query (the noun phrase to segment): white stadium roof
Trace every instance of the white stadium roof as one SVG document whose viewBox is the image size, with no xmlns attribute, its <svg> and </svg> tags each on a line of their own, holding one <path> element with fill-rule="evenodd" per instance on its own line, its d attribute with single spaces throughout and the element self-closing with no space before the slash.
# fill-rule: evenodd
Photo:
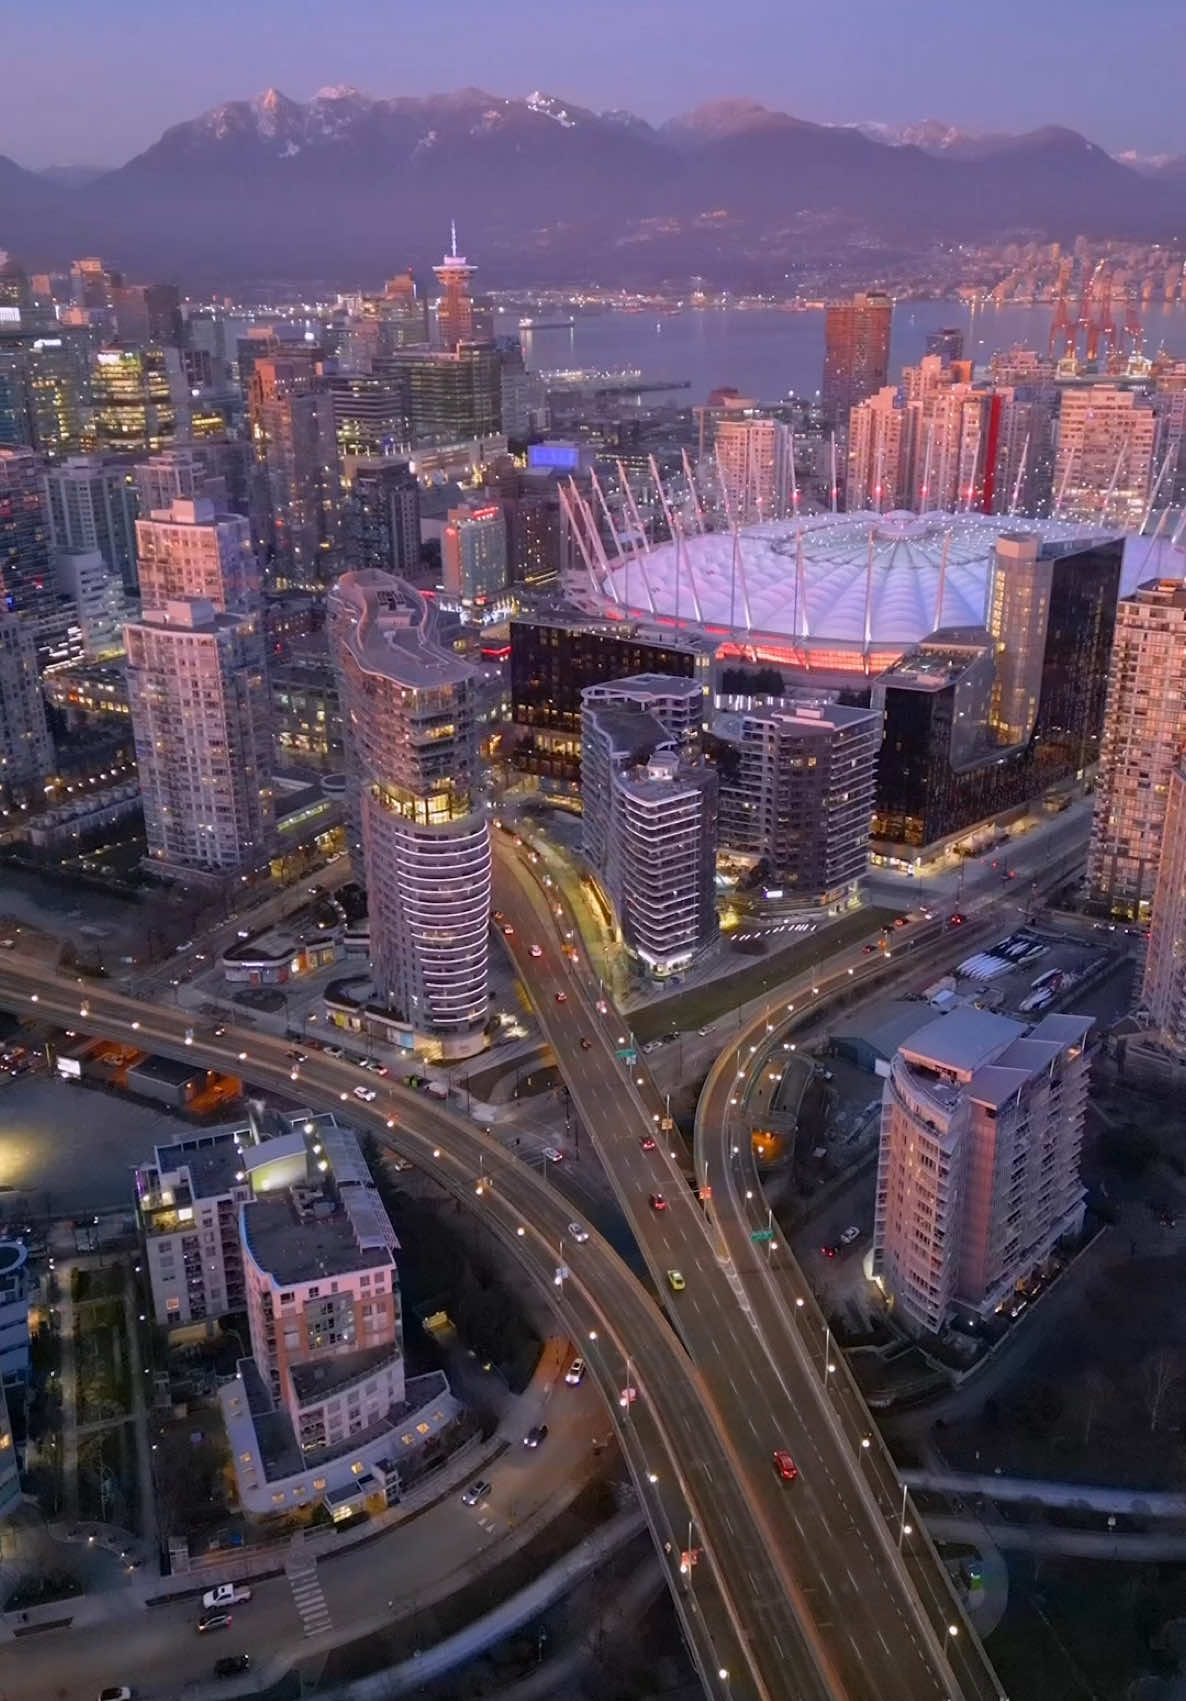
<svg viewBox="0 0 1186 1701">
<path fill-rule="evenodd" d="M 864 512 L 763 522 L 730 532 L 684 535 L 679 542 L 653 546 L 647 554 L 611 559 L 604 603 L 612 610 L 639 618 L 704 628 L 716 635 L 816 651 L 887 652 L 919 641 L 940 626 L 983 626 L 995 542 L 1003 532 L 1036 532 L 1044 543 L 1091 545 L 1117 535 L 1074 523 L 973 514 Z M 1172 549 L 1167 538 L 1127 538 L 1121 590 L 1160 574 L 1186 575 L 1186 550 Z"/>
</svg>

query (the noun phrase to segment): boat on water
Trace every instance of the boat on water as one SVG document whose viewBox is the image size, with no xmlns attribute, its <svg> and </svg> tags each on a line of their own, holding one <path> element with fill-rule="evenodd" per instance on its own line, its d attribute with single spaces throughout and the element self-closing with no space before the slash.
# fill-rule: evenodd
<svg viewBox="0 0 1186 1701">
<path fill-rule="evenodd" d="M 522 330 L 539 330 L 572 329 L 576 323 L 574 317 L 548 319 L 525 316 L 518 319 L 518 328 Z"/>
</svg>

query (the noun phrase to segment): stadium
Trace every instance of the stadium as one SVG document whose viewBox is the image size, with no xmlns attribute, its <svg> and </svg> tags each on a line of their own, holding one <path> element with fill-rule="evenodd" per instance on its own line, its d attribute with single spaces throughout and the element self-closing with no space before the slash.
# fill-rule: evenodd
<svg viewBox="0 0 1186 1701">
<path fill-rule="evenodd" d="M 760 523 L 730 531 L 681 533 L 676 540 L 631 553 L 585 557 L 598 612 L 647 624 L 685 628 L 719 641 L 725 655 L 734 645 L 753 657 L 822 672 L 879 674 L 910 647 L 940 627 L 984 626 L 996 539 L 1005 531 L 1036 533 L 1057 554 L 1084 552 L 1119 536 L 1078 523 L 965 513 L 859 513 L 814 515 Z M 1125 592 L 1146 578 L 1186 572 L 1186 553 L 1165 536 L 1126 538 L 1121 590 Z"/>
</svg>

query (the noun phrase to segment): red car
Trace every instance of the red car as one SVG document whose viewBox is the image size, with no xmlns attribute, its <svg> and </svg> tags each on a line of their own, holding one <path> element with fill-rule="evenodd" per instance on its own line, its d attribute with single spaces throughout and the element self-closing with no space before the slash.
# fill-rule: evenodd
<svg viewBox="0 0 1186 1701">
<path fill-rule="evenodd" d="M 656 1212 L 661 1212 L 667 1210 L 667 1202 L 664 1196 L 660 1193 L 655 1192 L 650 1194 L 649 1199 L 650 1208 Z"/>
<path fill-rule="evenodd" d="M 649 1134 L 644 1134 L 640 1139 L 640 1144 L 643 1151 L 650 1152 L 656 1150 L 656 1142 L 653 1136 Z"/>
<path fill-rule="evenodd" d="M 781 1480 L 788 1482 L 795 1480 L 799 1474 L 798 1468 L 789 1452 L 780 1449 L 775 1451 L 773 1457 L 776 1471 Z"/>
<path fill-rule="evenodd" d="M 835 1245 L 829 1244 L 824 1244 L 820 1250 L 822 1256 L 828 1259 L 834 1259 L 837 1254 L 837 1249 Z"/>
<path fill-rule="evenodd" d="M 962 913 L 956 912 L 949 917 L 949 925 L 954 926 L 958 926 L 964 923 L 965 918 Z"/>
</svg>

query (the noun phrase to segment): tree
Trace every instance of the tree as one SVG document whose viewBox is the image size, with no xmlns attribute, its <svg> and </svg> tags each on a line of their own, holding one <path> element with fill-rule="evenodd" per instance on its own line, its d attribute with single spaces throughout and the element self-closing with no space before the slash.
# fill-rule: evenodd
<svg viewBox="0 0 1186 1701">
<path fill-rule="evenodd" d="M 1111 1389 L 1111 1382 L 1102 1371 L 1092 1366 L 1086 1372 L 1080 1384 L 1083 1421 L 1082 1444 L 1084 1448 L 1089 1447 L 1095 1420 Z"/>
<path fill-rule="evenodd" d="M 1141 1375 L 1142 1391 L 1145 1407 L 1150 1419 L 1150 1431 L 1155 1432 L 1162 1417 L 1166 1403 L 1173 1390 L 1181 1380 L 1185 1369 L 1181 1352 L 1177 1348 L 1165 1347 L 1150 1355 L 1143 1361 Z"/>
</svg>

